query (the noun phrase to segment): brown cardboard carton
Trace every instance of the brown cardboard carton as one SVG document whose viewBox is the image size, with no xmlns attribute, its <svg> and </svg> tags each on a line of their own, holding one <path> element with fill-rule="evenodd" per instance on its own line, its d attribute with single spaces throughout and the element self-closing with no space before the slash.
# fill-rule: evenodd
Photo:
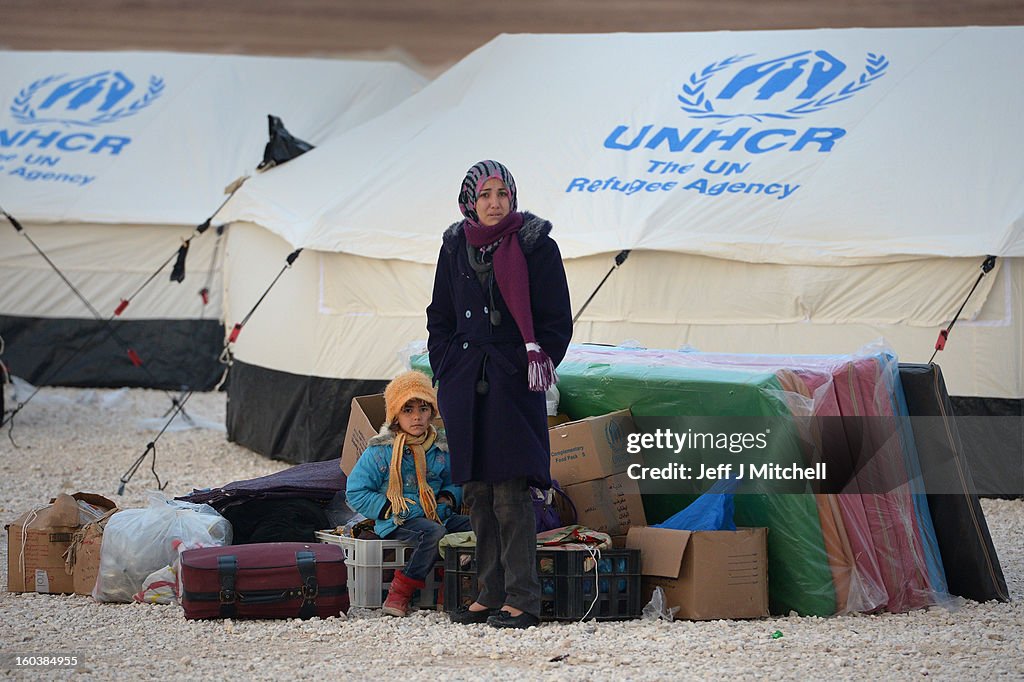
<svg viewBox="0 0 1024 682">
<path fill-rule="evenodd" d="M 569 417 L 564 413 L 559 413 L 555 415 L 549 415 L 547 418 L 547 424 L 549 429 L 564 423 L 571 421 Z"/>
<path fill-rule="evenodd" d="M 368 441 L 377 434 L 386 417 L 386 408 L 383 393 L 365 396 L 357 396 L 352 399 L 350 414 L 342 450 L 341 461 L 341 467 L 346 476 L 350 474 L 362 452 L 366 449 Z M 435 418 L 432 422 L 436 429 L 443 429 L 443 421 L 439 418 Z"/>
<path fill-rule="evenodd" d="M 49 526 L 43 529 L 27 529 L 23 532 L 20 523 L 8 525 L 8 592 L 73 593 L 73 578 L 65 572 L 65 553 L 77 528 L 73 526 Z"/>
<path fill-rule="evenodd" d="M 625 472 L 630 463 L 640 463 L 640 455 L 629 454 L 626 449 L 628 435 L 635 432 L 636 428 L 629 410 L 622 410 L 609 414 L 565 423 L 549 429 L 551 456 L 551 475 L 563 486 L 599 479 Z"/>
<path fill-rule="evenodd" d="M 72 540 L 71 551 L 67 554 L 68 561 L 72 567 L 73 586 L 75 594 L 86 595 L 91 595 L 98 575 L 100 560 L 100 554 L 104 527 L 108 519 L 117 510 L 112 510 L 109 514 L 98 521 L 85 525 L 76 532 Z"/>
<path fill-rule="evenodd" d="M 695 532 L 643 527 L 631 527 L 627 536 L 627 547 L 641 550 L 642 591 L 646 598 L 657 585 L 664 590 L 667 607 L 679 606 L 676 618 L 695 620 L 754 618 L 768 616 L 766 528 L 740 528 L 735 531 L 703 531 Z"/>
<path fill-rule="evenodd" d="M 341 457 L 341 467 L 346 476 L 350 474 L 357 460 L 366 447 L 368 440 L 378 433 L 379 429 L 385 418 L 385 405 L 383 394 L 353 397 Z"/>
<path fill-rule="evenodd" d="M 642 503 L 638 482 L 625 474 L 617 474 L 605 478 L 566 486 L 564 490 L 576 507 L 578 523 L 594 530 L 607 533 L 612 536 L 625 535 L 631 526 L 646 526 L 646 519 Z"/>
<path fill-rule="evenodd" d="M 116 505 L 105 497 L 86 493 L 76 493 L 72 495 L 62 494 L 51 500 L 49 505 L 27 512 L 6 527 L 8 534 L 8 592 L 70 593 L 74 591 L 73 576 L 66 569 L 65 555 L 80 524 L 80 514 L 77 500 L 81 500 L 101 509 L 112 509 Z"/>
</svg>

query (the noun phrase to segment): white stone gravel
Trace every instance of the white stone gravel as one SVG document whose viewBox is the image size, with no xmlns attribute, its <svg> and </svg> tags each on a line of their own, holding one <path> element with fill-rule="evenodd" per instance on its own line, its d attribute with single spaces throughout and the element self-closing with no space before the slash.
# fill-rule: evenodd
<svg viewBox="0 0 1024 682">
<path fill-rule="evenodd" d="M 180 679 L 396 679 L 525 679 L 536 680 L 728 678 L 938 678 L 943 679 L 1024 678 L 1024 501 L 984 500 L 983 505 L 1014 602 L 1008 604 L 963 602 L 951 609 L 935 608 L 909 613 L 825 618 L 785 617 L 743 622 L 641 622 L 547 624 L 527 631 L 497 632 L 483 626 L 453 626 L 440 613 L 421 611 L 405 619 L 388 618 L 369 610 L 353 610 L 348 617 L 306 621 L 185 621 L 178 606 L 96 604 L 88 597 L 0 593 L 0 654 L 78 654 L 85 662 L 76 670 L 24 671 L 2 670 L 0 674 L 18 678 L 123 680 Z M 45 389 L 17 416 L 10 441 L 6 428 L 0 435 L 0 520 L 5 524 L 60 492 L 89 491 L 115 498 L 119 478 L 156 433 L 139 429 L 141 421 L 159 418 L 170 404 L 163 391 Z M 168 431 L 158 440 L 156 469 L 171 495 L 275 472 L 287 466 L 227 442 L 222 429 Z M 154 481 L 147 459 L 118 501 L 122 507 L 141 507 Z M 195 394 L 186 410 L 210 422 L 223 424 L 224 394 Z M 5 539 L 0 564 L 0 583 L 6 586 L 7 550 Z"/>
</svg>

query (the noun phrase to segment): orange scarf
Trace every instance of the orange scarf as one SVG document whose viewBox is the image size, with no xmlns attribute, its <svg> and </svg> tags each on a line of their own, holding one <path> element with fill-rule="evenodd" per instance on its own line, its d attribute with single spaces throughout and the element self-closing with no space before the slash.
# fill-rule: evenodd
<svg viewBox="0 0 1024 682">
<path fill-rule="evenodd" d="M 436 522 L 440 522 L 436 509 L 437 505 L 434 493 L 427 481 L 425 454 L 436 440 L 437 434 L 432 424 L 421 437 L 413 437 L 401 430 L 397 431 L 393 444 L 388 489 L 386 495 L 391 505 L 392 515 L 397 525 L 401 525 L 405 521 L 401 514 L 407 513 L 413 500 L 404 497 L 403 490 L 402 463 L 404 450 L 407 446 L 412 451 L 419 492 L 419 499 L 426 518 Z"/>
</svg>

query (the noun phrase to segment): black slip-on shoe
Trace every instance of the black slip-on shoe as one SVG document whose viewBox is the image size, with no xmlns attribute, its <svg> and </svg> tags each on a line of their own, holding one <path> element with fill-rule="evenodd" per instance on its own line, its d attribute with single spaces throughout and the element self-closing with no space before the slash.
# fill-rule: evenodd
<svg viewBox="0 0 1024 682">
<path fill-rule="evenodd" d="M 480 611 L 475 611 L 469 610 L 468 606 L 463 605 L 457 608 L 455 611 L 449 612 L 449 616 L 450 622 L 458 624 L 482 624 L 488 622 L 488 618 L 496 611 L 492 609 L 487 609 Z"/>
<path fill-rule="evenodd" d="M 539 624 L 539 619 L 537 616 L 524 612 L 517 616 L 512 616 L 509 612 L 502 610 L 498 610 L 495 614 L 490 616 L 486 621 L 491 627 L 507 629 L 525 629 Z"/>
</svg>

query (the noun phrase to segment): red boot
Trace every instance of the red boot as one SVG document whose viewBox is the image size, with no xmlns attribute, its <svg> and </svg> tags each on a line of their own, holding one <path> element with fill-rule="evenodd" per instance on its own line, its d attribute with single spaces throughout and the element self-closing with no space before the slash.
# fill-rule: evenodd
<svg viewBox="0 0 1024 682">
<path fill-rule="evenodd" d="M 425 588 L 425 582 L 411 579 L 400 571 L 396 570 L 386 599 L 382 607 L 382 611 L 389 615 L 402 617 L 408 614 L 410 602 L 414 591 Z"/>
</svg>

